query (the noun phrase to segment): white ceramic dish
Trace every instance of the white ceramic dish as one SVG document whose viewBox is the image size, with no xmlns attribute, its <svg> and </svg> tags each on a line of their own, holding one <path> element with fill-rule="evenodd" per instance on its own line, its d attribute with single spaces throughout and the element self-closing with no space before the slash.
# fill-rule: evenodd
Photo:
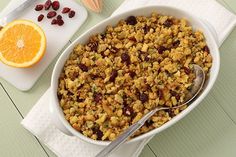
<svg viewBox="0 0 236 157">
<path fill-rule="evenodd" d="M 194 29 L 199 29 L 203 31 L 213 58 L 213 65 L 210 72 L 210 77 L 206 83 L 205 87 L 203 91 L 199 97 L 186 109 L 178 115 L 168 122 L 160 127 L 153 130 L 144 134 L 127 141 L 127 143 L 131 143 L 137 141 L 139 141 L 152 136 L 166 129 L 174 124 L 180 120 L 184 117 L 198 105 L 207 95 L 212 88 L 215 82 L 218 75 L 220 65 L 219 50 L 217 44 L 216 37 L 215 39 L 213 31 L 207 24 L 196 17 L 188 13 L 172 7 L 162 6 L 149 6 L 129 11 L 113 17 L 109 18 L 93 27 L 82 35 L 69 46 L 62 54 L 58 60 L 54 68 L 52 76 L 51 85 L 52 89 L 51 94 L 51 102 L 50 109 L 56 126 L 62 131 L 67 134 L 71 135 L 76 136 L 81 139 L 90 143 L 100 145 L 107 145 L 110 143 L 106 141 L 96 141 L 86 137 L 71 127 L 71 125 L 67 122 L 61 109 L 57 97 L 58 79 L 63 67 L 65 62 L 75 46 L 79 43 L 84 43 L 88 40 L 91 35 L 98 33 L 104 32 L 106 25 L 115 25 L 119 20 L 124 19 L 131 15 L 137 16 L 138 15 L 150 16 L 153 11 L 163 14 L 167 15 L 171 15 L 178 18 L 186 18 L 190 22 Z"/>
</svg>

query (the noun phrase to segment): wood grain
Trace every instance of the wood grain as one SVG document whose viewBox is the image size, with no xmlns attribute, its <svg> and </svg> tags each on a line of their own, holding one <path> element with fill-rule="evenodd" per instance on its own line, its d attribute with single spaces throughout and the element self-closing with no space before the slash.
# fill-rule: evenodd
<svg viewBox="0 0 236 157">
<path fill-rule="evenodd" d="M 223 45 L 220 50 L 221 54 L 221 66 L 220 73 L 218 78 L 217 83 L 215 86 L 212 94 L 217 101 L 234 122 L 236 125 L 236 92 L 235 94 L 236 88 L 236 61 L 236 30 L 234 30 L 228 38 Z"/>
<path fill-rule="evenodd" d="M 231 11 L 235 13 L 236 13 L 236 1 L 234 0 L 221 0 L 224 1 L 229 8 L 231 8 Z"/>
<path fill-rule="evenodd" d="M 235 157 L 236 152 L 235 148 L 236 142 L 236 126 L 233 122 L 225 113 L 215 99 L 211 93 L 197 108 L 186 117 L 175 125 L 158 135 L 153 139 L 151 140 L 150 145 L 151 147 L 158 156 L 173 157 L 195 157 L 206 156 L 223 157 L 221 156 L 230 157 Z"/>
<path fill-rule="evenodd" d="M 29 156 L 33 157 L 38 156 L 43 157 L 47 157 L 47 154 L 45 153 L 36 139 L 36 138 L 23 128 L 20 124 L 22 118 L 20 115 L 14 107 L 9 98 L 3 89 L 1 85 L 0 87 L 0 112 L 1 110 L 0 117 L 0 156 L 3 157 L 12 157 L 16 156 L 23 157 Z"/>
<path fill-rule="evenodd" d="M 10 2 L 7 0 L 2 0 L 0 3 L 0 13 L 1 11 L 2 9 L 3 11 L 3 8 Z"/>
<path fill-rule="evenodd" d="M 157 157 L 152 151 L 148 145 L 146 145 L 143 150 L 141 154 L 140 153 L 140 157 Z"/>
</svg>

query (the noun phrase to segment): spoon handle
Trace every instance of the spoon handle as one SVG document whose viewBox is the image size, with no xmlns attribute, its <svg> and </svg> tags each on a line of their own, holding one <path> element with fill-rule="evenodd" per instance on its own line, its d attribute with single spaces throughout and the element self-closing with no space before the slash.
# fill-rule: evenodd
<svg viewBox="0 0 236 157">
<path fill-rule="evenodd" d="M 107 157 L 107 156 L 118 148 L 119 148 L 120 145 L 124 143 L 127 139 L 129 137 L 136 131 L 141 127 L 142 127 L 145 122 L 153 115 L 158 111 L 161 110 L 166 109 L 168 108 L 156 108 L 154 109 L 148 113 L 137 122 L 132 125 L 123 133 L 115 140 L 112 142 L 99 153 L 95 156 L 98 157 Z"/>
</svg>

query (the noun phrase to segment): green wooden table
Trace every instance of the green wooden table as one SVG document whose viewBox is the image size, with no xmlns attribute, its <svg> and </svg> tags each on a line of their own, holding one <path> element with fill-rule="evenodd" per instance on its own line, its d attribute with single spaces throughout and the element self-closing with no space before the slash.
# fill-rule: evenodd
<svg viewBox="0 0 236 157">
<path fill-rule="evenodd" d="M 236 78 L 236 28 L 224 43 L 220 49 L 221 55 L 221 68 L 218 80 L 207 98 L 192 112 L 182 120 L 167 130 L 156 136 L 149 143 L 142 152 L 141 157 L 236 157 Z M 55 60 L 47 69 L 32 89 L 27 92 L 21 92 L 0 78 L 0 157 L 54 157 L 55 155 L 35 137 L 23 128 L 20 124 L 21 121 L 26 115 L 36 102 L 47 89 L 50 84 L 50 79 Z M 90 12 L 87 22 L 83 26 L 74 36 L 71 40 L 72 41 L 83 32 L 95 24 L 109 16 L 122 2 L 124 0 L 105 0 L 105 5 L 103 13 L 97 14 Z M 236 13 L 236 0 L 219 0 L 220 3 L 233 12 Z M 0 11 L 7 5 L 8 1 L 9 0 L 0 0 Z"/>
</svg>

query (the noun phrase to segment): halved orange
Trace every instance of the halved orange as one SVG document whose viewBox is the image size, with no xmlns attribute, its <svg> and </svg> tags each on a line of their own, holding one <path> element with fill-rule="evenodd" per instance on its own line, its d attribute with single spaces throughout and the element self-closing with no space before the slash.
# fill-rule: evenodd
<svg viewBox="0 0 236 157">
<path fill-rule="evenodd" d="M 10 66 L 22 68 L 29 67 L 33 65 L 39 61 L 41 59 L 45 52 L 46 48 L 46 37 L 43 30 L 37 25 L 34 23 L 30 21 L 26 20 L 16 20 L 6 25 L 0 32 L 0 60 L 4 63 Z"/>
</svg>

